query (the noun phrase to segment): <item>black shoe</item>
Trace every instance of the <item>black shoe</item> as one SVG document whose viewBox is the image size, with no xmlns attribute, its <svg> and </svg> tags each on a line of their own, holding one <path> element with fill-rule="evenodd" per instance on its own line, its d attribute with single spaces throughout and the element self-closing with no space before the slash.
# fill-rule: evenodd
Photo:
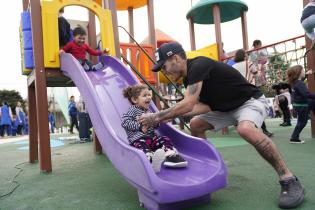
<svg viewBox="0 0 315 210">
<path fill-rule="evenodd" d="M 279 182 L 281 186 L 281 192 L 279 198 L 279 207 L 284 209 L 288 209 L 296 207 L 302 203 L 304 199 L 305 191 L 301 184 L 297 178 L 298 177 L 292 176 L 294 177 L 290 177 L 284 180 L 279 181 Z"/>
<path fill-rule="evenodd" d="M 163 165 L 167 167 L 178 168 L 187 167 L 188 163 L 185 159 L 180 156 L 180 155 L 176 153 L 172 155 L 170 155 L 166 157 L 164 162 Z"/>
<path fill-rule="evenodd" d="M 270 132 L 267 130 L 263 130 L 263 132 L 266 136 L 271 137 L 274 135 L 274 134 Z"/>
<path fill-rule="evenodd" d="M 293 124 L 285 122 L 279 125 L 280 126 L 285 126 L 283 127 L 287 126 L 291 126 Z"/>
<path fill-rule="evenodd" d="M 293 144 L 304 144 L 305 142 L 305 141 L 298 139 L 290 139 L 290 143 Z"/>
</svg>

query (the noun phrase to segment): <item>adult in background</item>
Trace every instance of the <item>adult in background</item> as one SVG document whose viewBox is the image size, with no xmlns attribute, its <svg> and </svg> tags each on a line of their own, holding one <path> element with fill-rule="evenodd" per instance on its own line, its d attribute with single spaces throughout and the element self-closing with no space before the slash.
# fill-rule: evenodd
<svg viewBox="0 0 315 210">
<path fill-rule="evenodd" d="M 7 102 L 3 102 L 1 107 L 0 108 L 0 119 L 1 117 L 0 126 L 1 126 L 0 135 L 1 137 L 5 137 L 4 136 L 6 132 L 7 136 L 10 136 L 11 134 L 10 130 L 11 128 L 13 117 L 12 112 L 10 107 L 9 107 Z"/>
<path fill-rule="evenodd" d="M 195 116 L 191 121 L 190 125 L 192 130 L 192 135 L 206 139 L 205 130 L 218 130 L 228 126 L 237 124 L 237 131 L 241 137 L 251 144 L 268 163 L 273 166 L 279 177 L 281 188 L 281 193 L 279 199 L 279 208 L 292 208 L 297 206 L 303 202 L 304 198 L 304 189 L 297 178 L 287 167 L 279 151 L 273 141 L 259 129 L 267 114 L 268 110 L 268 104 L 265 97 L 257 87 L 251 84 L 237 71 L 232 67 L 224 63 L 215 61 L 209 58 L 200 56 L 193 59 L 187 59 L 185 52 L 180 44 L 172 42 L 163 45 L 155 52 L 157 63 L 152 70 L 156 72 L 162 69 L 164 73 L 172 77 L 175 82 L 184 77 L 184 83 L 186 90 L 184 99 L 170 108 L 154 113 L 143 114 L 138 121 L 144 126 L 149 126 L 159 122 L 173 119 L 178 116 L 191 115 Z"/>
<path fill-rule="evenodd" d="M 246 57 L 246 53 L 245 50 L 241 49 L 240 49 L 236 51 L 234 60 L 235 62 L 235 63 L 232 67 L 239 71 L 246 80 L 251 83 L 251 82 L 256 74 L 258 73 L 257 70 L 253 64 L 253 63 L 247 61 Z M 273 133 L 269 132 L 265 123 L 265 121 L 264 120 L 261 126 L 263 133 L 269 137 L 273 137 Z"/>
<path fill-rule="evenodd" d="M 273 90 L 274 88 L 276 92 L 275 101 L 275 105 L 281 109 L 283 116 L 283 123 L 282 123 L 278 126 L 291 126 L 291 114 L 290 109 L 292 109 L 290 89 L 291 89 L 289 84 L 282 82 L 278 83 L 280 84 L 276 84 L 272 86 Z"/>
<path fill-rule="evenodd" d="M 70 99 L 68 106 L 68 111 L 70 118 L 71 123 L 70 126 L 70 133 L 73 134 L 73 128 L 75 125 L 75 129 L 76 127 L 77 131 L 79 131 L 78 120 L 77 121 L 78 114 L 78 110 L 76 105 L 75 98 L 74 96 L 71 96 Z"/>
<path fill-rule="evenodd" d="M 65 8 L 63 8 L 59 10 L 58 24 L 59 34 L 59 44 L 60 48 L 61 48 L 67 44 L 71 39 L 71 28 L 69 22 L 63 17 L 64 9 Z"/>
</svg>

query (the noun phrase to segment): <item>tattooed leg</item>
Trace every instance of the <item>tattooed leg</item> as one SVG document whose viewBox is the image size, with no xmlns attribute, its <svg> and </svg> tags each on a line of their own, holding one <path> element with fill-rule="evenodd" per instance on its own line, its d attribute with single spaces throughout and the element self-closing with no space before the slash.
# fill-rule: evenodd
<svg viewBox="0 0 315 210">
<path fill-rule="evenodd" d="M 252 122 L 248 121 L 243 121 L 238 124 L 237 130 L 241 137 L 245 139 L 248 142 L 253 145 L 258 152 L 265 160 L 271 164 L 276 171 L 280 178 L 281 179 L 288 178 L 286 177 L 291 177 L 293 174 L 290 172 L 281 156 L 281 155 L 275 144 L 272 141 L 272 140 L 265 135 L 258 129 L 255 126 Z"/>
</svg>

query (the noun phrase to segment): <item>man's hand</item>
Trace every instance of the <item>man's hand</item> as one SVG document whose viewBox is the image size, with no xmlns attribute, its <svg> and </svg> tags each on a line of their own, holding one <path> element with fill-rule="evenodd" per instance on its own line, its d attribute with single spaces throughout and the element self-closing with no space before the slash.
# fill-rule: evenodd
<svg viewBox="0 0 315 210">
<path fill-rule="evenodd" d="M 138 119 L 138 122 L 144 126 L 148 126 L 149 127 L 153 126 L 159 122 L 157 118 L 157 117 L 156 113 L 144 113 L 146 114 L 142 114 Z"/>
<path fill-rule="evenodd" d="M 145 125 L 142 126 L 142 131 L 143 133 L 147 133 L 149 126 Z"/>
<path fill-rule="evenodd" d="M 62 49 L 60 49 L 59 54 L 62 54 L 66 52 Z"/>
</svg>

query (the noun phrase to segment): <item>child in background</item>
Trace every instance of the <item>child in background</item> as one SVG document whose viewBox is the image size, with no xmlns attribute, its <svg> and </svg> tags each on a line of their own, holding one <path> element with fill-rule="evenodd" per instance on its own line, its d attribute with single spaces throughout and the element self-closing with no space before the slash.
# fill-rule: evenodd
<svg viewBox="0 0 315 210">
<path fill-rule="evenodd" d="M 172 167 L 176 168 L 181 167 L 187 167 L 187 161 L 182 158 L 174 147 L 171 141 L 168 137 L 164 136 L 159 136 L 155 133 L 155 129 L 160 125 L 156 125 L 153 127 L 149 127 L 141 125 L 137 120 L 142 114 L 149 112 L 149 107 L 151 100 L 151 93 L 146 85 L 135 85 L 124 89 L 123 93 L 124 97 L 128 99 L 132 105 L 129 109 L 128 112 L 123 115 L 122 120 L 122 126 L 125 130 L 127 134 L 130 145 L 137 148 L 142 150 L 145 153 L 152 164 L 155 172 L 159 172 L 161 167 L 162 162 L 164 161 L 163 165 L 168 167 Z"/>
<path fill-rule="evenodd" d="M 74 128 L 74 125 L 79 133 L 78 118 L 78 111 L 74 96 L 71 96 L 69 101 L 68 108 L 68 113 L 70 117 L 70 122 L 71 122 L 69 131 L 70 131 L 71 134 L 73 134 L 73 126 Z"/>
<path fill-rule="evenodd" d="M 287 72 L 287 76 L 289 84 L 291 85 L 292 91 L 292 101 L 293 107 L 297 114 L 297 123 L 293 132 L 291 136 L 290 143 L 300 144 L 305 143 L 305 142 L 299 139 L 299 135 L 306 125 L 309 118 L 309 108 L 308 106 L 309 100 L 314 100 L 315 98 L 315 94 L 310 93 L 307 88 L 304 82 L 303 81 L 305 78 L 305 71 L 301 65 L 297 65 L 290 67 Z M 307 74 L 311 73 L 312 72 L 307 72 Z"/>
<path fill-rule="evenodd" d="M 108 48 L 103 51 L 97 50 L 92 49 L 90 46 L 85 43 L 86 35 L 86 31 L 81 27 L 76 27 L 73 31 L 74 40 L 70 42 L 69 42 L 60 50 L 60 54 L 65 53 L 71 53 L 80 63 L 83 67 L 85 71 L 95 71 L 99 70 L 104 66 L 101 62 L 95 65 L 94 65 L 87 59 L 86 58 L 86 52 L 90 54 L 95 56 L 99 56 L 105 54 L 107 55 L 109 52 Z"/>
<path fill-rule="evenodd" d="M 25 122 L 25 114 L 23 110 L 21 102 L 18 101 L 15 109 L 16 115 L 17 129 L 17 133 L 18 135 L 22 135 L 24 133 L 22 132 Z"/>
<path fill-rule="evenodd" d="M 13 114 L 13 118 L 11 126 L 11 135 L 13 136 L 17 136 L 17 134 L 21 135 L 18 133 L 18 129 L 19 123 L 16 116 L 14 115 Z"/>
<path fill-rule="evenodd" d="M 48 112 L 48 120 L 50 127 L 50 132 L 53 133 L 54 133 L 55 127 L 55 118 L 53 114 L 53 112 L 52 114 L 49 110 Z"/>
</svg>

